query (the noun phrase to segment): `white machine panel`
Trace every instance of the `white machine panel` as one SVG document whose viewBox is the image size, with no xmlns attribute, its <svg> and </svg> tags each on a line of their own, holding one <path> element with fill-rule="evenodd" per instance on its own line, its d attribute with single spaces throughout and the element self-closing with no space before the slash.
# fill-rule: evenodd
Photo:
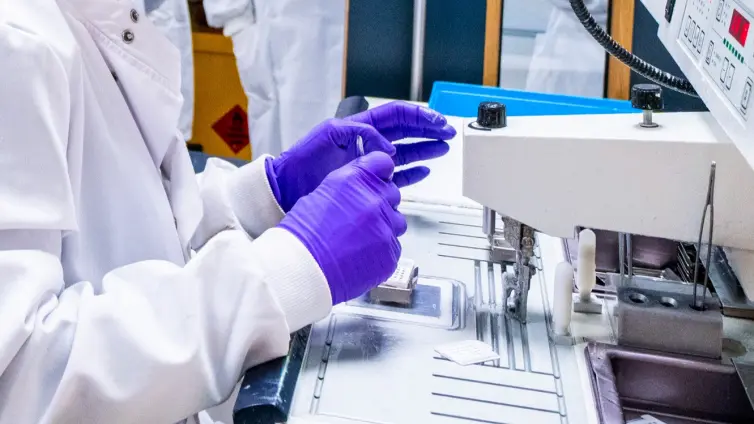
<svg viewBox="0 0 754 424">
<path fill-rule="evenodd" d="M 749 41 L 749 31 L 753 16 L 733 0 L 691 0 L 686 3 L 684 18 L 678 38 L 695 57 L 701 61 L 701 67 L 729 102 L 731 107 L 738 112 L 742 119 L 747 120 L 752 88 L 754 84 L 754 72 L 752 68 L 754 61 L 754 40 Z"/>
<path fill-rule="evenodd" d="M 754 87 L 754 31 L 754 0 L 677 0 L 673 11 L 671 23 L 659 16 L 659 37 L 722 127 L 739 149 L 752 167 L 754 166 L 754 119 L 750 119 L 754 112 L 751 98 Z M 644 0 L 648 2 L 666 0 Z"/>
</svg>

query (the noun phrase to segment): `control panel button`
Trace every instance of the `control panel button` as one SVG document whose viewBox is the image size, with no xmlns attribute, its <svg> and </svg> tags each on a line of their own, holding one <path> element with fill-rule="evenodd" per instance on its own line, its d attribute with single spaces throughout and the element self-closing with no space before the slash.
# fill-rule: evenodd
<svg viewBox="0 0 754 424">
<path fill-rule="evenodd" d="M 751 79 L 749 78 L 748 78 L 745 85 L 742 95 L 741 102 L 741 106 L 742 110 L 745 114 L 747 110 L 753 83 Z"/>
<path fill-rule="evenodd" d="M 703 30 L 700 32 L 699 39 L 697 46 L 697 52 L 700 53 L 701 53 L 702 48 L 704 41 L 705 36 L 705 32 Z"/>
<path fill-rule="evenodd" d="M 690 14 L 687 18 L 686 24 L 684 30 L 684 36 L 688 38 L 692 20 L 690 16 Z"/>
<path fill-rule="evenodd" d="M 697 47 L 697 43 L 700 30 L 700 27 L 694 23 L 695 28 L 694 29 L 693 31 L 692 42 L 693 47 L 695 48 Z"/>
<path fill-rule="evenodd" d="M 711 39 L 709 42 L 705 60 L 707 64 L 710 64 L 712 56 L 714 49 L 714 43 Z"/>
<path fill-rule="evenodd" d="M 717 21 L 721 21 L 722 14 L 724 5 L 724 0 L 720 0 L 716 11 L 716 19 Z"/>
<path fill-rule="evenodd" d="M 726 78 L 725 85 L 727 89 L 730 89 L 732 84 L 733 78 L 735 71 L 735 67 L 732 62 L 730 64 L 727 73 Z"/>
<path fill-rule="evenodd" d="M 728 58 L 725 58 L 722 67 L 720 77 L 720 81 L 725 84 L 726 74 L 729 66 L 729 62 Z"/>
</svg>

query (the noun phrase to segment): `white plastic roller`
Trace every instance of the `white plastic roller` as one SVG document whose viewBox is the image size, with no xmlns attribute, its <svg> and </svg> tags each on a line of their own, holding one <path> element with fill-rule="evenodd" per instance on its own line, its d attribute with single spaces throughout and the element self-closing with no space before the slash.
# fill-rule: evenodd
<svg viewBox="0 0 754 424">
<path fill-rule="evenodd" d="M 572 309 L 572 300 L 573 278 L 574 274 L 572 266 L 567 262 L 562 262 L 557 265 L 555 273 L 554 290 L 554 296 L 552 321 L 552 330 L 555 335 L 560 336 L 565 336 L 569 335 L 569 327 L 571 319 Z"/>
<path fill-rule="evenodd" d="M 574 296 L 573 303 L 574 311 L 584 313 L 601 313 L 602 309 L 602 304 L 596 297 L 592 295 L 592 291 L 596 282 L 596 235 L 591 229 L 584 229 L 579 233 L 578 242 L 578 264 L 576 278 L 578 294 Z"/>
</svg>

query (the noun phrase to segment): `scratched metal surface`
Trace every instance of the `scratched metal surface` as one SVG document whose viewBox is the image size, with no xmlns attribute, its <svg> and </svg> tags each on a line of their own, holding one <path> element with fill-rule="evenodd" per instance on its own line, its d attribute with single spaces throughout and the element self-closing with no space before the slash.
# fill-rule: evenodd
<svg viewBox="0 0 754 424">
<path fill-rule="evenodd" d="M 578 386 L 574 371 L 577 367 L 571 350 L 552 346 L 548 338 L 547 319 L 549 315 L 542 271 L 535 276 L 529 297 L 529 323 L 524 326 L 501 315 L 501 265 L 488 262 L 488 243 L 481 233 L 479 211 L 431 209 L 407 206 L 402 209 L 409 221 L 409 232 L 402 240 L 405 256 L 416 260 L 423 276 L 439 277 L 449 280 L 425 279 L 418 284 L 434 284 L 444 287 L 442 303 L 452 298 L 449 279 L 463 283 L 468 300 L 464 319 L 459 321 L 447 316 L 447 305 L 441 307 L 443 318 L 429 317 L 423 321 L 414 313 L 393 312 L 387 317 L 384 310 L 370 310 L 366 304 L 356 302 L 336 308 L 330 317 L 314 325 L 289 419 L 290 423 L 456 424 L 460 423 L 517 424 L 583 423 L 583 411 L 572 411 L 583 404 L 582 391 L 563 389 Z M 464 367 L 440 358 L 433 349 L 441 343 L 478 338 L 490 343 L 502 358 L 498 361 Z"/>
</svg>

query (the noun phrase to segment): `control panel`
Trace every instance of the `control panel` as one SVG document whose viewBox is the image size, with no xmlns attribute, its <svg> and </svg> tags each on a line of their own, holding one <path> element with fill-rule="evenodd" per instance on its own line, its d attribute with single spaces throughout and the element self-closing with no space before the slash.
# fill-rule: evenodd
<svg viewBox="0 0 754 424">
<path fill-rule="evenodd" d="M 754 40 L 750 40 L 754 35 L 749 36 L 750 24 L 754 19 L 742 2 L 737 0 L 688 0 L 683 11 L 683 18 L 677 36 L 678 41 L 687 49 L 689 54 L 696 58 L 697 62 L 710 81 L 714 81 L 720 93 L 727 99 L 730 108 L 736 112 L 744 121 L 748 121 L 750 115 L 752 91 L 754 87 Z M 681 16 L 674 16 L 675 20 Z"/>
</svg>

